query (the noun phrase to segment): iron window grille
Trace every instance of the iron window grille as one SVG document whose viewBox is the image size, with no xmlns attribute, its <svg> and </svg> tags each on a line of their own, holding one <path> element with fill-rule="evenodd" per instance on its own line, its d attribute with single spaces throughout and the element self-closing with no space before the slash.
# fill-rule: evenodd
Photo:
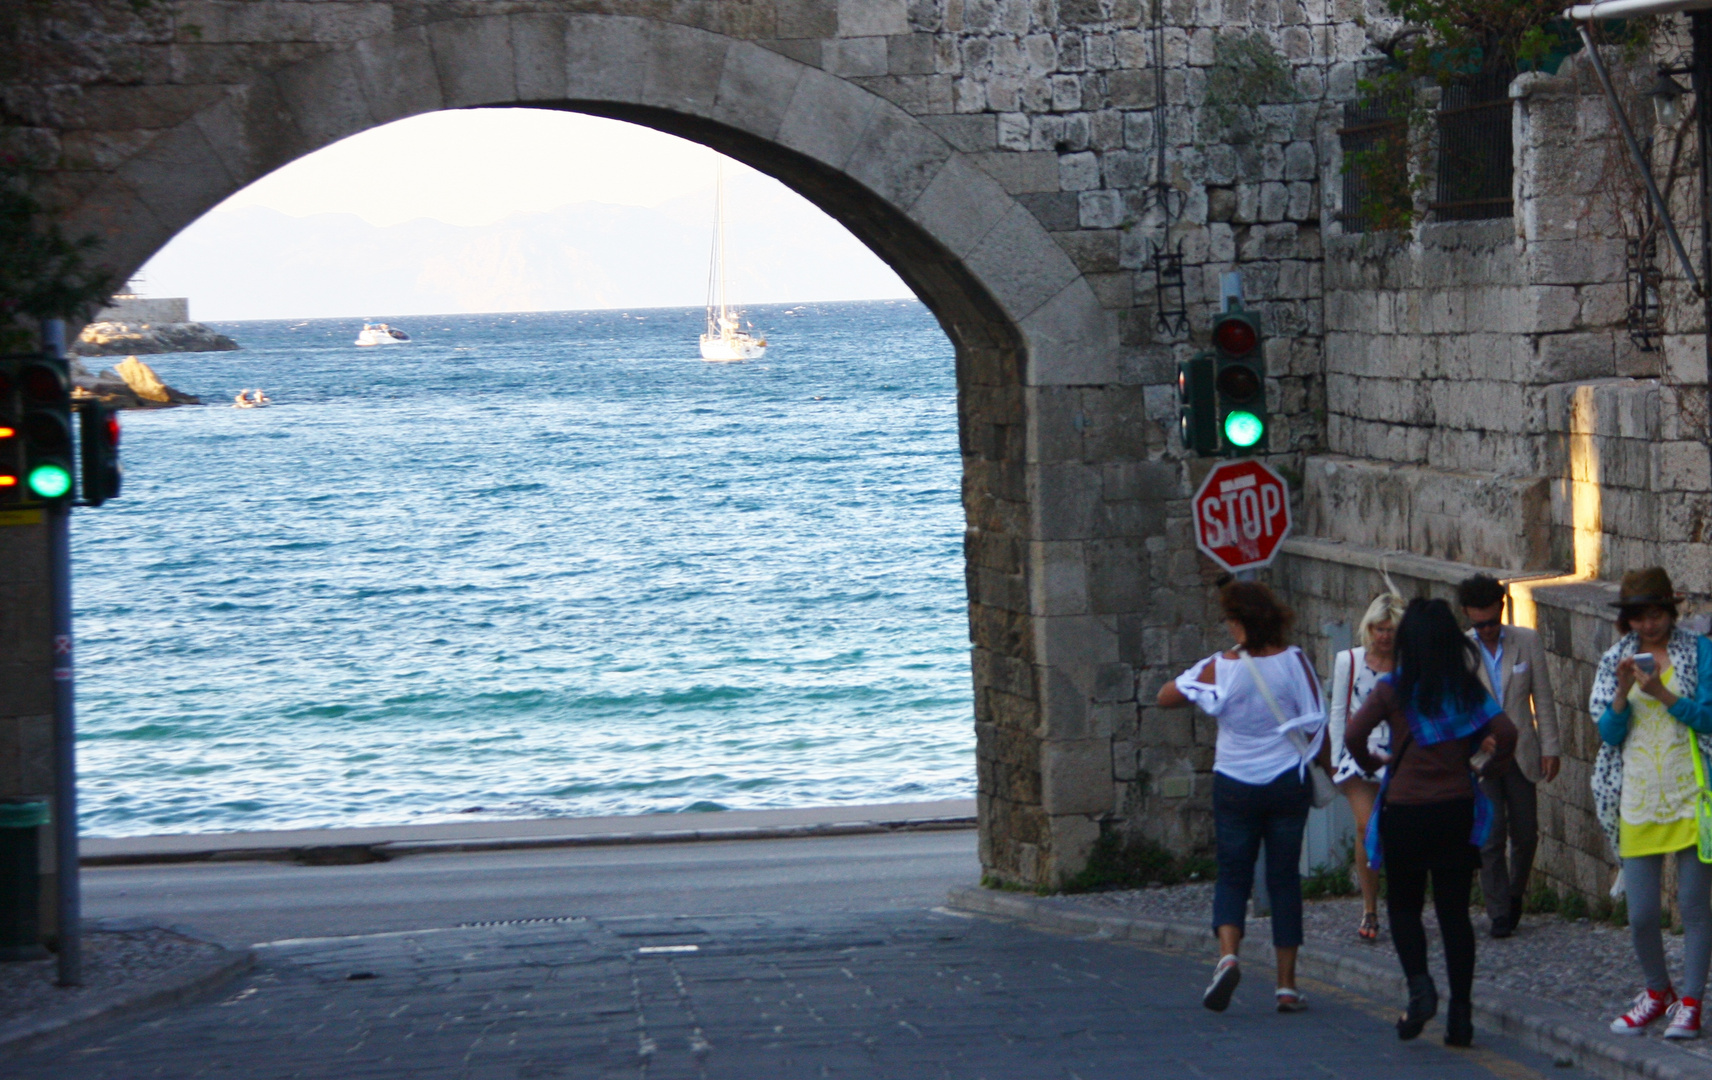
<svg viewBox="0 0 1712 1080">
<path fill-rule="evenodd" d="M 1493 219 L 1513 215 L 1513 173 L 1512 108 L 1507 89 L 1515 74 L 1513 70 L 1497 69 L 1458 79 L 1445 88 L 1436 119 L 1439 143 L 1436 200 L 1429 205 L 1438 221 Z"/>
<path fill-rule="evenodd" d="M 1656 230 L 1648 227 L 1642 237 L 1626 240 L 1626 326 L 1631 339 L 1642 352 L 1658 352 L 1663 333 L 1663 326 L 1660 290 L 1662 275 L 1657 263 L 1658 236 Z"/>
<path fill-rule="evenodd" d="M 1336 217 L 1346 233 L 1366 232 L 1371 224 L 1371 209 L 1377 200 L 1399 197 L 1398 193 L 1377 191 L 1371 171 L 1352 167 L 1353 155 L 1383 153 L 1387 160 L 1377 165 L 1402 180 L 1405 190 L 1408 173 L 1408 109 L 1411 101 L 1407 91 L 1395 91 L 1344 104 L 1344 126 L 1337 130 L 1344 159 L 1341 208 Z M 1408 198 L 1406 189 L 1401 197 Z"/>
</svg>

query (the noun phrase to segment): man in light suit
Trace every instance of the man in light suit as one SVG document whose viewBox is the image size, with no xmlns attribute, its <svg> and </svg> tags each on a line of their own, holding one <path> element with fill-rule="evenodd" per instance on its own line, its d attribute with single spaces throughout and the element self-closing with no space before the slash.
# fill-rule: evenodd
<svg viewBox="0 0 1712 1080">
<path fill-rule="evenodd" d="M 1477 574 L 1459 583 L 1457 596 L 1472 627 L 1468 632 L 1480 656 L 1480 678 L 1519 730 L 1514 763 L 1500 774 L 1482 778 L 1481 784 L 1494 809 L 1492 834 L 1482 850 L 1481 884 L 1494 938 L 1510 937 L 1519 923 L 1537 843 L 1538 822 L 1536 784 L 1553 780 L 1560 769 L 1559 731 L 1544 650 L 1536 630 L 1504 624 L 1505 587 L 1493 577 Z"/>
</svg>

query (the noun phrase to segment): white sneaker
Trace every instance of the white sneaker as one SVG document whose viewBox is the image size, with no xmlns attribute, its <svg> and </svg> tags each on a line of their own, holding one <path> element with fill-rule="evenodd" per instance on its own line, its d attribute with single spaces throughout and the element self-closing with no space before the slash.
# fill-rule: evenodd
<svg viewBox="0 0 1712 1080">
<path fill-rule="evenodd" d="M 1611 1022 L 1610 1028 L 1613 1033 L 1624 1035 L 1640 1035 L 1648 1025 L 1665 1015 L 1676 1002 L 1676 995 L 1672 989 L 1657 994 L 1644 988 L 1637 996 L 1628 1012 Z M 1698 1006 L 1695 1012 L 1695 1028 L 1698 1029 Z"/>
<path fill-rule="evenodd" d="M 1203 1005 L 1210 1010 L 1222 1012 L 1227 1008 L 1234 992 L 1241 979 L 1241 975 L 1237 956 L 1227 954 L 1220 959 L 1215 969 L 1214 978 L 1203 995 Z"/>
<path fill-rule="evenodd" d="M 1700 1034 L 1701 1004 L 1698 1000 L 1690 998 L 1682 998 L 1670 1010 L 1670 1022 L 1664 1034 L 1665 1039 L 1683 1040 L 1698 1038 Z"/>
</svg>

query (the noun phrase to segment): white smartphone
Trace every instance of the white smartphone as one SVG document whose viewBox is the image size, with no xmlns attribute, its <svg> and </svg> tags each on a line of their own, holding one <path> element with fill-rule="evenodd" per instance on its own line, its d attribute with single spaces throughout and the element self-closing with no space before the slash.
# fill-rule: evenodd
<svg viewBox="0 0 1712 1080">
<path fill-rule="evenodd" d="M 1654 672 L 1656 665 L 1655 657 L 1649 653 L 1638 653 L 1633 657 L 1637 669 L 1646 674 L 1651 674 Z"/>
</svg>

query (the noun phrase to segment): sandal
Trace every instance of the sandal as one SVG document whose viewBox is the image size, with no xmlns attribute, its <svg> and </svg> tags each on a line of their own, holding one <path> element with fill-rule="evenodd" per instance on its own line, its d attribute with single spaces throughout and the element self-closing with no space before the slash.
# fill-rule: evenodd
<svg viewBox="0 0 1712 1080">
<path fill-rule="evenodd" d="M 1304 1011 L 1307 1007 L 1304 995 L 1294 988 L 1286 988 L 1280 987 L 1275 990 L 1276 1006 L 1277 1011 L 1281 1013 L 1294 1013 Z"/>
<path fill-rule="evenodd" d="M 1364 913 L 1357 931 L 1358 938 L 1363 942 L 1369 944 L 1376 944 L 1380 928 L 1379 919 L 1376 911 L 1370 911 Z"/>
</svg>

